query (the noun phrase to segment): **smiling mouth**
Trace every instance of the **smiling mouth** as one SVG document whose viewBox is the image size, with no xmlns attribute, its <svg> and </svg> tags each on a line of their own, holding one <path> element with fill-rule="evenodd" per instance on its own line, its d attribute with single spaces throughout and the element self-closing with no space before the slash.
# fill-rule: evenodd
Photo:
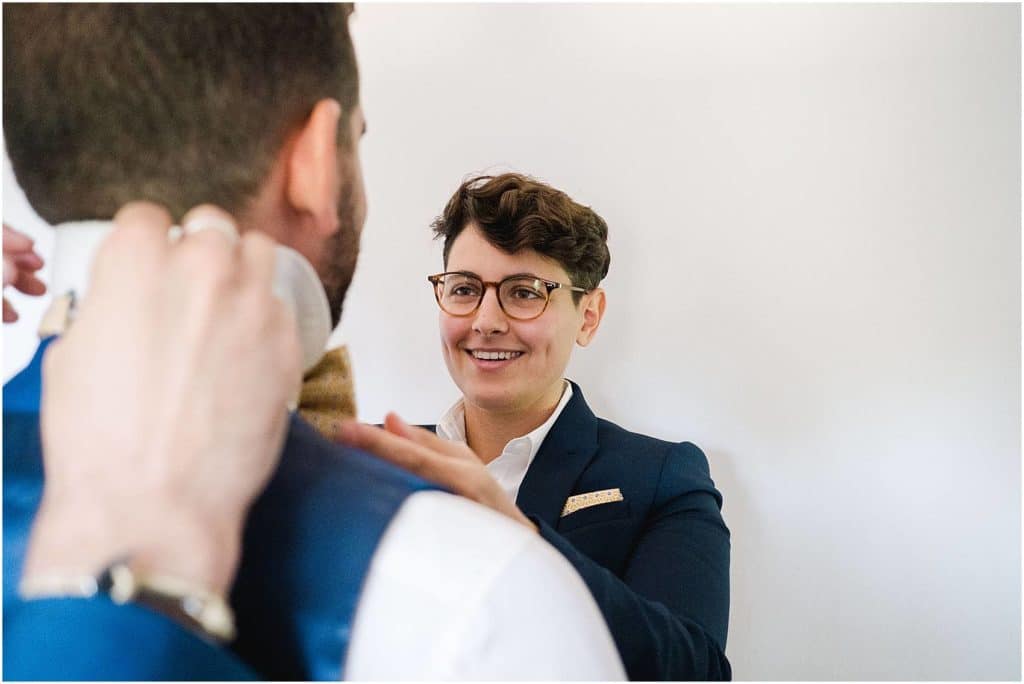
<svg viewBox="0 0 1024 684">
<path fill-rule="evenodd" d="M 509 360 L 516 359 L 524 354 L 520 351 L 493 351 L 467 350 L 467 353 L 471 355 L 475 359 L 487 361 Z"/>
</svg>

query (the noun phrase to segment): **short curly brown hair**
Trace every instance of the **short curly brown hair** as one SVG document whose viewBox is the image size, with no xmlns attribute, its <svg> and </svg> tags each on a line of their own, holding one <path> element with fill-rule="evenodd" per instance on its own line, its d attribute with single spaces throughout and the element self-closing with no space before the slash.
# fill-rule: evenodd
<svg viewBox="0 0 1024 684">
<path fill-rule="evenodd" d="M 444 238 L 443 256 L 445 267 L 454 241 L 471 222 L 477 225 L 489 243 L 509 254 L 528 248 L 559 263 L 570 277 L 573 285 L 589 290 L 595 288 L 607 274 L 610 262 L 607 240 L 607 223 L 593 210 L 574 201 L 565 193 L 533 178 L 517 173 L 506 173 L 496 176 L 484 175 L 471 178 L 462 183 L 448 202 L 442 215 L 436 218 L 431 225 L 436 238 Z M 581 295 L 574 292 L 574 299 L 578 302 Z"/>
</svg>

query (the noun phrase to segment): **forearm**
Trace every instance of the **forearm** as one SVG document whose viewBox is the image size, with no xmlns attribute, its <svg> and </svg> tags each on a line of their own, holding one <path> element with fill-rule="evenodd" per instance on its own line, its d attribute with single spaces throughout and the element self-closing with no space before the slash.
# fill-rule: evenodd
<svg viewBox="0 0 1024 684">
<path fill-rule="evenodd" d="M 222 596 L 227 596 L 238 563 L 242 518 L 241 513 L 218 520 L 200 519 L 189 511 L 171 503 L 163 505 L 151 500 L 144 506 L 112 509 L 99 506 L 95 502 L 53 501 L 45 495 L 34 524 L 24 566 L 23 579 L 33 582 L 50 578 L 90 576 L 117 560 L 128 559 L 136 571 L 172 576 Z"/>
</svg>

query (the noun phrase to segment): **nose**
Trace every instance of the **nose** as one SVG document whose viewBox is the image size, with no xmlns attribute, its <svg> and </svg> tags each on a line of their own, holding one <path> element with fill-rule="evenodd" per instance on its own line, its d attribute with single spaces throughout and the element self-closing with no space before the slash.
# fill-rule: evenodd
<svg viewBox="0 0 1024 684">
<path fill-rule="evenodd" d="M 473 327 L 474 332 L 483 335 L 493 335 L 508 332 L 508 319 L 499 305 L 497 287 L 487 287 L 482 300 L 474 316 Z"/>
</svg>

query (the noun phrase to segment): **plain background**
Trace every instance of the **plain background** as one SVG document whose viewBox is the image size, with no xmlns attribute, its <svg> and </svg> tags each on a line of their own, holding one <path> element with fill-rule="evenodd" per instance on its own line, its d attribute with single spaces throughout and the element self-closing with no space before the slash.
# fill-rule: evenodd
<svg viewBox="0 0 1024 684">
<path fill-rule="evenodd" d="M 359 269 L 348 299 L 343 331 L 353 353 L 361 418 L 378 422 L 389 408 L 416 422 L 433 422 L 458 395 L 441 362 L 435 307 L 425 276 L 443 269 L 427 226 L 463 178 L 473 172 L 519 170 L 546 180 L 603 214 L 611 229 L 607 316 L 592 347 L 577 352 L 569 370 L 597 413 L 637 431 L 698 444 L 707 452 L 733 535 L 732 608 L 728 651 L 737 679 L 1019 679 L 1021 675 L 1020 329 L 1020 8 L 1015 5 L 645 5 L 531 5 L 361 5 L 354 20 L 369 131 L 362 148 L 371 206 Z M 28 361 L 42 304 L 18 300 L 24 321 L 4 331 L 4 377 Z M 44 254 L 53 239 L 25 205 L 5 160 L 4 219 L 37 235 Z"/>
</svg>

